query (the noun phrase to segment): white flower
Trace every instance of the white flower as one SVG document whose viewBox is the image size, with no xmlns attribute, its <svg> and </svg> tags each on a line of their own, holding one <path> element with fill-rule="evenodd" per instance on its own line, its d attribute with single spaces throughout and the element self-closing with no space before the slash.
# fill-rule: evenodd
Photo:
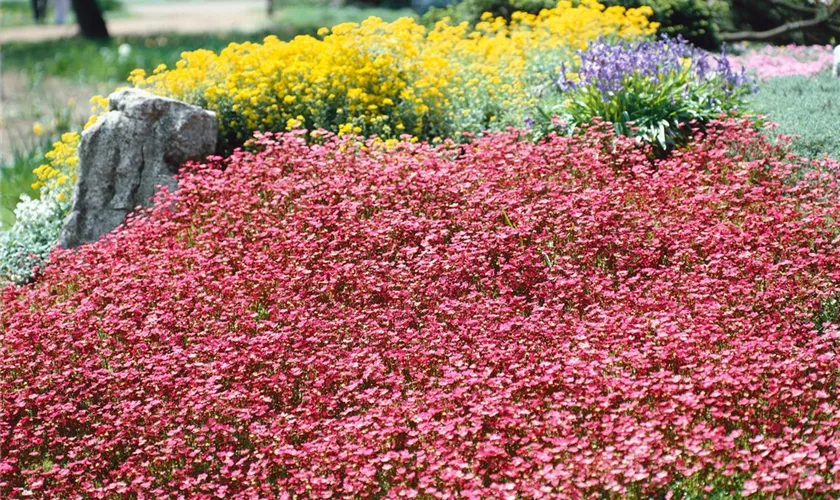
<svg viewBox="0 0 840 500">
<path fill-rule="evenodd" d="M 122 60 L 126 59 L 131 53 L 132 52 L 132 48 L 130 44 L 126 43 L 122 43 L 118 48 L 117 53 L 118 51 L 119 58 Z"/>
</svg>

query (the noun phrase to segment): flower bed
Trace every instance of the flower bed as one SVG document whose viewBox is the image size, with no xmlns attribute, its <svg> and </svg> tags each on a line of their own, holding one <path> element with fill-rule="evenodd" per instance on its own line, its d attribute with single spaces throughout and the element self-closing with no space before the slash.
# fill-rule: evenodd
<svg viewBox="0 0 840 500">
<path fill-rule="evenodd" d="M 771 146 L 747 123 L 713 124 L 706 134 L 664 160 L 652 160 L 631 140 L 597 129 L 532 145 L 509 133 L 478 138 L 470 145 L 367 142 L 322 137 L 310 146 L 296 133 L 264 136 L 255 149 L 185 171 L 177 194 L 162 194 L 155 209 L 95 244 L 53 254 L 54 262 L 33 285 L 5 288 L 0 311 L 0 379 L 2 383 L 0 489 L 14 497 L 130 496 L 177 497 L 439 497 L 496 498 L 508 496 L 561 498 L 721 494 L 766 496 L 836 495 L 840 488 L 839 331 L 832 324 L 840 265 L 836 223 L 840 216 L 836 162 L 803 164 Z"/>
<path fill-rule="evenodd" d="M 833 62 L 833 47 L 829 45 L 825 46 L 805 46 L 789 45 L 780 47 L 764 46 L 758 49 L 747 50 L 743 55 L 729 57 L 736 67 L 744 68 L 761 79 L 765 79 L 784 76 L 812 76 L 830 68 Z"/>
<path fill-rule="evenodd" d="M 430 31 L 409 17 L 390 23 L 372 17 L 359 24 L 348 23 L 320 30 L 319 37 L 300 36 L 287 43 L 270 36 L 261 43 L 232 44 L 218 54 L 208 51 L 187 52 L 175 68 L 160 67 L 151 76 L 138 69 L 130 79 L 134 86 L 205 107 L 218 113 L 224 145 L 237 145 L 250 138 L 254 130 L 283 131 L 298 127 L 392 138 L 408 133 L 422 140 L 453 137 L 511 125 L 520 126 L 530 107 L 537 101 L 537 88 L 551 81 L 560 61 L 569 59 L 572 50 L 585 48 L 591 41 L 601 38 L 616 41 L 653 35 L 657 25 L 648 23 L 649 8 L 627 9 L 620 7 L 607 8 L 593 0 L 585 0 L 579 7 L 565 0 L 537 15 L 516 12 L 510 22 L 487 16 L 473 28 L 466 23 L 452 25 L 442 20 Z"/>
<path fill-rule="evenodd" d="M 226 154 L 252 136 L 253 131 L 284 131 L 298 128 L 330 130 L 337 133 L 395 138 L 408 134 L 420 140 L 460 139 L 489 130 L 524 125 L 555 77 L 561 61 L 572 60 L 574 51 L 599 38 L 615 42 L 654 34 L 657 24 L 648 22 L 649 8 L 606 7 L 593 0 L 585 0 L 576 6 L 565 0 L 537 15 L 517 12 L 511 21 L 487 16 L 473 29 L 465 23 L 455 26 L 442 21 L 429 31 L 408 17 L 389 23 L 373 17 L 359 24 L 348 23 L 322 30 L 318 37 L 300 36 L 288 43 L 270 36 L 261 43 L 232 44 L 218 54 L 205 50 L 186 52 L 174 68 L 159 67 L 151 76 L 137 70 L 130 78 L 133 85 L 213 110 L 219 118 L 220 152 Z M 60 226 L 72 201 L 77 167 L 73 155 L 79 137 L 75 135 L 56 144 L 50 164 L 35 169 L 41 198 L 20 205 L 20 223 L 0 236 L 0 281 L 25 282 L 32 278 L 34 265 L 45 266 L 50 240 L 57 243 Z M 97 95 L 90 125 L 107 107 L 107 101 Z"/>
</svg>

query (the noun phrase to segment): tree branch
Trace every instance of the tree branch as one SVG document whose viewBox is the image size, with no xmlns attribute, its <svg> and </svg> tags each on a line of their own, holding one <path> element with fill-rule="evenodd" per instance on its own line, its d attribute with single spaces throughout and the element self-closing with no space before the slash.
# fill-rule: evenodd
<svg viewBox="0 0 840 500">
<path fill-rule="evenodd" d="M 814 8 L 810 8 L 800 5 L 792 4 L 785 0 L 768 0 L 771 4 L 797 12 L 808 15 L 815 15 L 818 10 Z"/>
<path fill-rule="evenodd" d="M 787 23 L 772 29 L 763 31 L 745 31 L 726 33 L 721 33 L 721 39 L 728 42 L 741 41 L 766 41 L 785 34 L 817 26 L 824 23 L 835 13 L 840 9 L 840 0 L 836 0 L 821 14 L 816 15 L 814 18 Z"/>
</svg>

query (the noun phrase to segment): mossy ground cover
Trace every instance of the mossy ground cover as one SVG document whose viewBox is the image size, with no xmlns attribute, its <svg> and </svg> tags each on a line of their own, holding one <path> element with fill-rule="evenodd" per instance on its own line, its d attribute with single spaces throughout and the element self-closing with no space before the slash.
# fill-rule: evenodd
<svg viewBox="0 0 840 500">
<path fill-rule="evenodd" d="M 836 159 L 840 157 L 840 78 L 833 77 L 830 72 L 826 71 L 814 76 L 791 76 L 772 78 L 761 82 L 758 91 L 749 100 L 749 105 L 757 112 L 765 114 L 770 121 L 778 123 L 778 127 L 774 132 L 794 136 L 792 144 L 793 152 L 806 157 L 818 157 L 822 155 L 828 155 Z"/>
</svg>

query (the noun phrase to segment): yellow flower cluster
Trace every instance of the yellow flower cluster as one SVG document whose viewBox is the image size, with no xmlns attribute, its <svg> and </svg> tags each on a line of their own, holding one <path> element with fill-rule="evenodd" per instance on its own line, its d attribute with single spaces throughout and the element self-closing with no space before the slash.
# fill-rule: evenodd
<svg viewBox="0 0 840 500">
<path fill-rule="evenodd" d="M 109 110 L 109 103 L 108 98 L 100 95 L 91 97 L 90 102 L 94 106 L 90 109 L 92 114 L 84 126 L 84 130 L 86 130 L 90 127 L 95 124 L 99 117 Z"/>
<path fill-rule="evenodd" d="M 223 147 L 238 144 L 249 138 L 254 130 L 282 131 L 300 127 L 391 138 L 407 133 L 426 140 L 518 124 L 538 98 L 540 86 L 546 86 L 560 61 L 570 60 L 572 51 L 599 37 L 629 39 L 652 34 L 657 25 L 648 22 L 650 8 L 605 7 L 594 0 L 583 0 L 578 6 L 566 0 L 536 15 L 516 13 L 510 21 L 486 15 L 474 29 L 463 23 L 455 26 L 444 20 L 429 30 L 408 17 L 389 23 L 373 17 L 359 24 L 347 23 L 319 31 L 318 37 L 300 36 L 287 43 L 269 35 L 262 43 L 232 44 L 218 54 L 205 50 L 186 52 L 173 69 L 160 66 L 149 76 L 142 70 L 134 71 L 129 79 L 135 86 L 212 109 L 219 117 Z"/>
<path fill-rule="evenodd" d="M 40 165 L 33 171 L 38 180 L 32 185 L 33 189 L 40 189 L 43 195 L 51 196 L 60 203 L 67 203 L 71 201 L 76 179 L 78 160 L 77 150 L 80 138 L 79 133 L 69 132 L 62 135 L 60 141 L 54 143 L 52 148 L 46 155 L 48 163 Z"/>
<path fill-rule="evenodd" d="M 48 162 L 32 170 L 37 180 L 32 185 L 32 189 L 38 189 L 42 198 L 51 198 L 68 208 L 72 199 L 77 177 L 78 163 L 78 146 L 80 142 L 80 134 L 76 132 L 63 133 L 59 141 L 53 143 L 53 147 L 45 156 Z M 102 96 L 95 96 L 90 99 L 92 115 L 83 128 L 86 129 L 93 125 L 102 114 L 108 110 L 108 99 Z"/>
</svg>

